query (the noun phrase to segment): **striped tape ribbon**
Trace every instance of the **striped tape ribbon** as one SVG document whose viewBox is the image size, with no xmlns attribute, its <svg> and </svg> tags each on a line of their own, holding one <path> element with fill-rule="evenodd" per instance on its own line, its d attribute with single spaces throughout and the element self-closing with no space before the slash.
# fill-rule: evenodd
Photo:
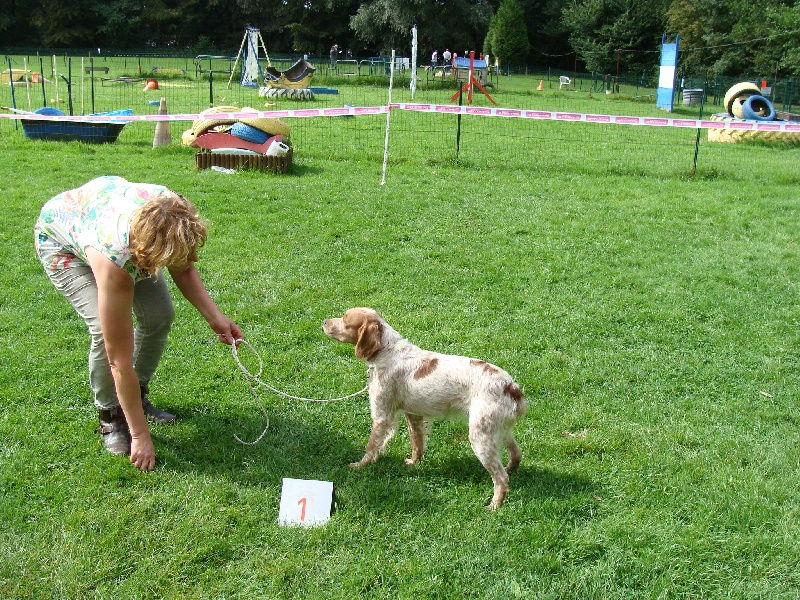
<svg viewBox="0 0 800 600">
<path fill-rule="evenodd" d="M 0 118 L 51 121 L 83 122 L 190 121 L 212 118 L 216 120 L 234 120 L 261 118 L 298 118 L 370 115 L 385 113 L 390 110 L 399 110 L 443 114 L 459 114 L 492 117 L 497 117 L 589 123 L 686 128 L 800 132 L 800 123 L 780 121 L 711 120 L 664 117 L 627 116 L 536 110 L 410 103 L 394 103 L 386 106 L 370 107 L 348 107 L 282 110 L 203 114 L 196 113 L 157 115 L 112 115 L 56 116 L 32 114 L 0 114 Z"/>
</svg>

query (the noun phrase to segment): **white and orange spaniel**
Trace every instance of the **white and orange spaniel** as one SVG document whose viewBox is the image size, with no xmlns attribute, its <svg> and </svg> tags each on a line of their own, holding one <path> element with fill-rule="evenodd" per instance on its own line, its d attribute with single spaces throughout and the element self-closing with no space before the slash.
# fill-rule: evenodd
<svg viewBox="0 0 800 600">
<path fill-rule="evenodd" d="M 522 455 L 513 435 L 513 426 L 525 413 L 527 405 L 519 385 L 502 369 L 484 361 L 423 350 L 402 337 L 374 310 L 369 308 L 351 308 L 340 318 L 325 319 L 323 326 L 324 333 L 333 339 L 355 345 L 355 355 L 369 363 L 368 385 L 372 422 L 371 433 L 363 458 L 350 466 L 362 467 L 375 461 L 395 431 L 398 412 L 404 412 L 408 427 L 412 451 L 406 463 L 413 464 L 422 458 L 425 447 L 426 428 L 424 418 L 463 418 L 468 420 L 470 441 L 475 454 L 491 475 L 494 485 L 493 498 L 487 508 L 494 510 L 501 506 L 509 489 L 508 473 L 517 469 Z M 510 458 L 507 467 L 503 467 L 501 452 L 504 445 Z"/>
</svg>

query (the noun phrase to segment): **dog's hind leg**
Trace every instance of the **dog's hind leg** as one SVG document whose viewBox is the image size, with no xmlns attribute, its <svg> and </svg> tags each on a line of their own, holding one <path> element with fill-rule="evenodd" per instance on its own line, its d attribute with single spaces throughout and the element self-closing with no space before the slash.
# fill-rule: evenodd
<svg viewBox="0 0 800 600">
<path fill-rule="evenodd" d="M 383 418 L 373 420 L 370 436 L 363 458 L 359 462 L 350 463 L 350 467 L 362 467 L 376 461 L 379 456 L 388 442 L 394 434 L 396 421 L 395 419 L 384 419 Z"/>
<path fill-rule="evenodd" d="M 425 449 L 425 441 L 426 435 L 424 419 L 420 416 L 406 413 L 405 415 L 408 427 L 412 453 L 410 458 L 405 459 L 406 464 L 413 464 L 419 461 L 423 456 Z"/>
<path fill-rule="evenodd" d="M 471 420 L 469 426 L 469 437 L 473 450 L 480 461 L 490 474 L 494 485 L 494 491 L 491 503 L 485 508 L 494 511 L 503 504 L 509 488 L 509 478 L 506 469 L 502 463 L 499 445 L 499 437 L 497 432 L 485 428 L 486 424 L 478 421 L 474 422 Z"/>
<path fill-rule="evenodd" d="M 506 467 L 506 471 L 510 473 L 516 471 L 519 466 L 522 456 L 521 451 L 513 435 L 513 431 L 509 431 L 505 444 L 510 458 Z"/>
</svg>

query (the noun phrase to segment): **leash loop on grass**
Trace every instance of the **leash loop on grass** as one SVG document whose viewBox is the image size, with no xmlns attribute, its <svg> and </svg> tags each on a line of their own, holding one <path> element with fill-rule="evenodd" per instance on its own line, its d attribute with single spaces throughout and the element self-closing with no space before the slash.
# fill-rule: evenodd
<svg viewBox="0 0 800 600">
<path fill-rule="evenodd" d="M 256 390 L 256 384 L 266 388 L 271 391 L 279 395 L 289 399 L 301 401 L 324 403 L 348 399 L 362 394 L 368 391 L 368 385 L 357 392 L 339 398 L 322 399 L 308 398 L 296 396 L 286 393 L 268 384 L 260 379 L 263 369 L 263 361 L 261 357 L 252 345 L 244 339 L 240 339 L 231 344 L 232 355 L 244 377 L 251 392 L 256 399 L 263 414 L 266 420 L 266 424 L 264 429 L 257 439 L 251 442 L 242 441 L 235 433 L 233 436 L 238 442 L 247 445 L 255 445 L 263 438 L 269 426 L 269 418 L 259 395 Z M 244 344 L 254 355 L 257 359 L 258 363 L 258 369 L 255 374 L 251 373 L 243 364 L 239 358 L 237 344 Z"/>
</svg>

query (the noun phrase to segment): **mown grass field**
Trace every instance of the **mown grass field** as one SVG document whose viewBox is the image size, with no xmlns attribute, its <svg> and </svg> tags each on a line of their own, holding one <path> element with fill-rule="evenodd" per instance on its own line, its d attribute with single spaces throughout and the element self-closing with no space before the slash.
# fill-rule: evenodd
<svg viewBox="0 0 800 600">
<path fill-rule="evenodd" d="M 661 146 L 676 162 L 653 163 L 654 134 L 637 127 L 588 146 L 554 122 L 513 144 L 513 130 L 502 135 L 510 158 L 474 143 L 456 159 L 449 126 L 422 145 L 424 124 L 401 114 L 386 185 L 380 185 L 384 117 L 330 121 L 319 127 L 297 122 L 296 161 L 287 175 L 196 171 L 189 147 L 150 148 L 152 129 L 104 146 L 30 142 L 5 121 L 0 124 L 3 222 L 0 228 L 1 344 L 0 349 L 0 597 L 19 598 L 795 598 L 800 592 L 800 501 L 798 283 L 800 157 L 796 148 L 758 145 L 700 148 L 710 160 L 690 178 L 692 136 Z M 214 298 L 238 323 L 265 361 L 264 380 L 295 395 L 325 398 L 351 393 L 363 387 L 365 368 L 346 347 L 323 336 L 321 322 L 353 305 L 373 305 L 402 333 L 423 348 L 478 357 L 501 365 L 518 379 L 531 407 L 515 431 L 524 456 L 506 504 L 494 514 L 483 509 L 491 494 L 490 479 L 471 452 L 463 423 L 434 423 L 425 460 L 411 469 L 402 463 L 409 450 L 403 426 L 378 464 L 359 471 L 345 466 L 360 457 L 368 435 L 369 411 L 365 397 L 328 404 L 300 403 L 262 392 L 271 427 L 257 446 L 240 446 L 232 435 L 254 440 L 265 421 L 225 345 L 206 343 L 211 331 L 176 291 L 177 320 L 151 392 L 155 404 L 179 414 L 174 426 L 152 426 L 159 464 L 153 473 L 142 473 L 102 450 L 86 377 L 87 336 L 81 322 L 44 276 L 32 250 L 32 226 L 41 205 L 51 196 L 103 173 L 165 184 L 191 198 L 213 225 L 199 267 Z M 277 519 L 283 477 L 333 481 L 337 507 L 327 526 L 310 529 L 280 527 Z M 467 124 L 477 140 L 487 119 Z"/>
</svg>

